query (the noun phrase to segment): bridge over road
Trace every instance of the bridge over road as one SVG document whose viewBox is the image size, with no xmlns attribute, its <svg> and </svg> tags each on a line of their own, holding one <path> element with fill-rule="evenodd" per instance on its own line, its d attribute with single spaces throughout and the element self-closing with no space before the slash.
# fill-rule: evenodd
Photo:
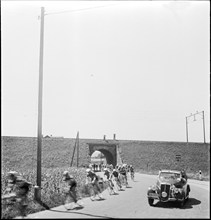
<svg viewBox="0 0 211 220">
<path fill-rule="evenodd" d="M 50 210 L 43 211 L 38 213 L 30 214 L 27 218 L 45 218 L 43 219 L 52 218 L 63 218 L 110 218 L 176 218 L 210 218 L 210 207 L 209 186 L 210 182 L 192 180 L 188 180 L 191 188 L 190 197 L 188 201 L 185 204 L 183 208 L 179 208 L 177 204 L 173 202 L 169 203 L 161 203 L 157 202 L 155 206 L 149 207 L 146 194 L 147 189 L 150 185 L 155 183 L 156 179 L 156 175 L 139 174 L 135 174 L 135 182 L 129 180 L 130 188 L 126 188 L 125 191 L 118 192 L 118 195 L 109 195 L 107 190 L 103 192 L 105 200 L 97 201 L 92 201 L 88 198 L 83 199 L 85 206 L 84 208 L 75 210 L 68 211 L 62 206 L 57 207 Z"/>
</svg>

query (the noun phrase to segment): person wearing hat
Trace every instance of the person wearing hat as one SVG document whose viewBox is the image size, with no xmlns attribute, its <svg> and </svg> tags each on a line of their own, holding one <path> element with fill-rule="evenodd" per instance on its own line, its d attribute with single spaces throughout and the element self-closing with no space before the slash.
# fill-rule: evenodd
<svg viewBox="0 0 211 220">
<path fill-rule="evenodd" d="M 86 171 L 87 175 L 86 184 L 92 183 L 91 184 L 93 192 L 94 195 L 92 197 L 90 194 L 90 199 L 93 201 L 97 194 L 100 199 L 104 199 L 101 193 L 101 189 L 99 184 L 99 180 L 100 180 L 98 176 L 90 169 L 87 169 Z"/>
<path fill-rule="evenodd" d="M 11 171 L 7 173 L 7 179 L 8 177 L 7 184 L 6 193 L 3 198 L 10 199 L 17 202 L 17 206 L 20 214 L 22 218 L 26 217 L 27 216 L 26 211 L 26 209 L 28 205 L 28 193 L 32 184 L 33 183 L 29 182 L 22 177 L 23 176 L 18 175 L 18 172 L 14 171 Z"/>
<path fill-rule="evenodd" d="M 69 210 L 74 208 L 76 204 L 77 204 L 82 207 L 83 207 L 83 203 L 77 198 L 77 190 L 76 192 L 77 183 L 75 179 L 72 175 L 70 175 L 68 171 L 64 171 L 63 174 L 63 180 L 65 185 L 64 188 L 65 199 L 64 203 L 65 208 Z"/>
</svg>

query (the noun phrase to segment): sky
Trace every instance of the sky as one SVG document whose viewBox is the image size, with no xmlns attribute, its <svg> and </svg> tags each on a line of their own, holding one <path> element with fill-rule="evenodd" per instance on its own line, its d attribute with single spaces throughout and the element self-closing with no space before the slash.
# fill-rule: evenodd
<svg viewBox="0 0 211 220">
<path fill-rule="evenodd" d="M 6 1 L 2 0 L 1 5 L 1 92 L 1 136 L 13 136 L 36 137 L 38 128 L 38 96 L 39 74 L 40 30 L 40 21 L 41 7 L 45 7 L 44 26 L 43 95 L 42 118 L 42 135 L 62 136 L 66 138 L 75 138 L 79 131 L 79 138 L 102 139 L 105 134 L 107 139 L 113 139 L 113 134 L 116 134 L 116 139 L 125 140 L 175 141 L 186 142 L 187 138 L 186 129 L 186 116 L 188 120 L 187 126 L 189 142 L 204 142 L 204 133 L 206 142 L 210 142 L 210 20 L 210 8 L 209 1 Z"/>
</svg>

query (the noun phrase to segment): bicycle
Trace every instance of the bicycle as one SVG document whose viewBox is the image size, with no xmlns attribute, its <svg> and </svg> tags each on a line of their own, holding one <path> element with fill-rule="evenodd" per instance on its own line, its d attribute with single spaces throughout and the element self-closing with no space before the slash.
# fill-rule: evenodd
<svg viewBox="0 0 211 220">
<path fill-rule="evenodd" d="M 134 180 L 134 172 L 132 172 L 130 173 L 131 177 L 131 180 L 135 181 Z"/>
</svg>

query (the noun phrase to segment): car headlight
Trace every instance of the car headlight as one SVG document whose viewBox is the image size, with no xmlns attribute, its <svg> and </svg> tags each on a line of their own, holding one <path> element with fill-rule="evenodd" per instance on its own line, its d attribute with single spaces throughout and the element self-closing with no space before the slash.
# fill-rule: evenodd
<svg viewBox="0 0 211 220">
<path fill-rule="evenodd" d="M 154 184 L 153 186 L 151 186 L 147 189 L 149 190 L 157 191 L 155 190 L 157 190 L 157 188 Z"/>
<path fill-rule="evenodd" d="M 156 186 L 152 186 L 152 190 L 156 191 L 157 189 L 157 187 Z"/>
</svg>

